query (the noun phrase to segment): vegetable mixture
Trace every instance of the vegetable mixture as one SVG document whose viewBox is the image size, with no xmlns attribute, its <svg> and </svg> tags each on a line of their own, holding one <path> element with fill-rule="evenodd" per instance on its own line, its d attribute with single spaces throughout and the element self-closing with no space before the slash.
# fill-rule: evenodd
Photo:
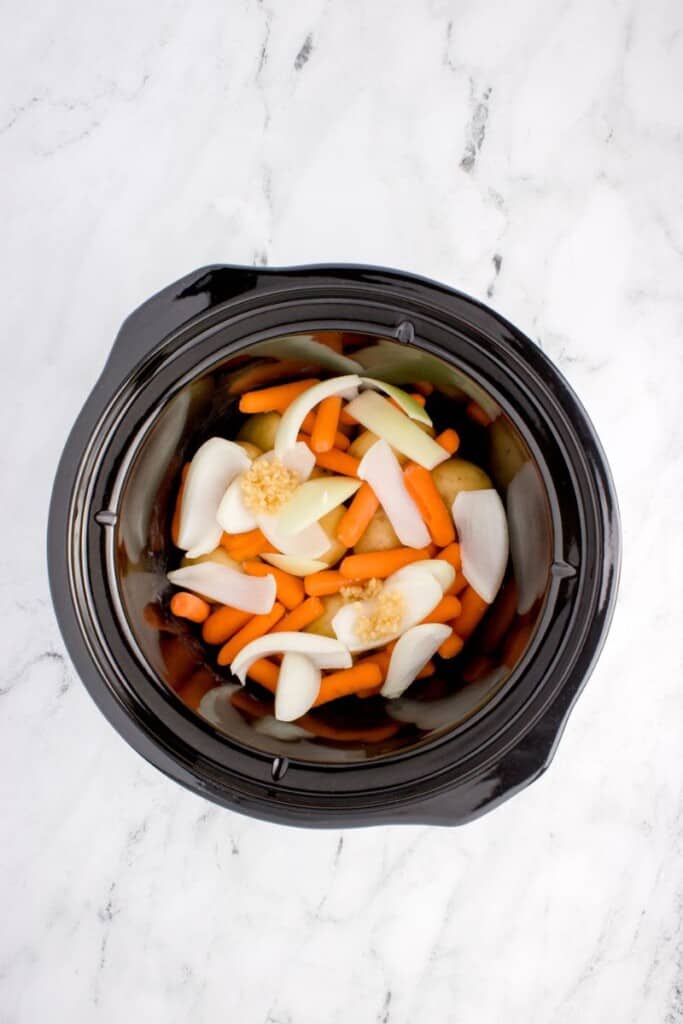
<svg viewBox="0 0 683 1024">
<path fill-rule="evenodd" d="M 398 698 L 417 680 L 434 674 L 436 658 L 456 658 L 499 592 L 508 560 L 508 531 L 504 505 L 484 470 L 456 456 L 460 441 L 450 426 L 436 434 L 429 412 L 431 384 L 410 393 L 383 381 L 350 373 L 325 380 L 306 379 L 243 393 L 238 406 L 246 418 L 234 441 L 215 436 L 203 443 L 183 472 L 172 524 L 172 542 L 185 553 L 179 566 L 167 575 L 176 590 L 169 605 L 173 615 L 199 625 L 204 643 L 218 648 L 216 659 L 244 684 L 249 678 L 275 695 L 275 717 L 282 722 L 299 721 L 310 709 L 352 695 Z"/>
</svg>

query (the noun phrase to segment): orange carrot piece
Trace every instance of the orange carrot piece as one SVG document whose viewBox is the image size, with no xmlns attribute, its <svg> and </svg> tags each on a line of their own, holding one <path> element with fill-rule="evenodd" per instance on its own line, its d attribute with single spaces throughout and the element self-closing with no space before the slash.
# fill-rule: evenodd
<svg viewBox="0 0 683 1024">
<path fill-rule="evenodd" d="M 347 436 L 338 430 L 335 434 L 334 439 L 333 446 L 340 451 L 346 451 L 349 447 L 351 442 Z M 297 440 L 306 443 L 313 452 L 312 441 L 312 437 L 310 433 L 300 432 L 297 437 Z"/>
<path fill-rule="evenodd" d="M 360 461 L 357 459 L 338 449 L 332 448 L 329 451 L 316 453 L 316 462 L 322 468 L 347 476 L 356 477 Z"/>
<path fill-rule="evenodd" d="M 323 570 L 304 577 L 304 587 L 307 594 L 317 597 L 327 596 L 338 592 L 342 587 L 351 585 L 361 581 L 350 579 L 346 576 L 335 570 Z"/>
<path fill-rule="evenodd" d="M 359 690 L 378 685 L 382 680 L 382 673 L 376 662 L 369 660 L 356 663 L 353 667 L 328 674 L 323 677 L 318 696 L 314 704 L 316 707 L 329 702 L 355 693 Z"/>
<path fill-rule="evenodd" d="M 481 645 L 484 652 L 491 655 L 505 638 L 517 614 L 517 588 L 513 578 L 504 584 L 502 589 L 496 598 L 481 634 Z"/>
<path fill-rule="evenodd" d="M 340 423 L 345 426 L 357 426 L 357 421 L 352 415 L 348 413 L 345 406 L 343 406 L 340 415 Z"/>
<path fill-rule="evenodd" d="M 464 638 L 468 638 L 474 631 L 490 606 L 478 594 L 470 585 L 462 594 L 461 599 L 462 610 L 454 624 L 459 634 Z"/>
<path fill-rule="evenodd" d="M 435 441 L 451 455 L 455 453 L 458 449 L 460 444 L 460 440 L 459 436 L 455 430 L 451 428 L 448 428 L 435 437 Z"/>
<path fill-rule="evenodd" d="M 333 448 L 338 426 L 342 403 L 341 396 L 331 396 L 321 401 L 318 407 L 314 426 L 311 437 L 311 449 L 317 453 L 326 452 Z"/>
<path fill-rule="evenodd" d="M 214 645 L 222 645 L 253 617 L 252 613 L 228 606 L 223 606 L 211 614 L 203 625 L 202 636 L 205 642 Z"/>
<path fill-rule="evenodd" d="M 453 632 L 441 645 L 438 650 L 439 655 L 445 659 L 449 659 L 458 655 L 464 646 L 464 639 L 458 634 Z"/>
<path fill-rule="evenodd" d="M 249 575 L 263 577 L 271 575 L 275 578 L 277 599 L 281 602 L 289 612 L 304 601 L 305 593 L 301 579 L 283 570 L 262 562 L 252 561 L 243 561 L 242 570 Z"/>
<path fill-rule="evenodd" d="M 177 546 L 179 530 L 181 509 L 185 483 L 190 466 L 190 463 L 186 463 L 183 467 L 181 473 L 181 482 L 177 494 L 176 502 L 172 519 L 171 528 L 171 538 L 174 545 Z"/>
<path fill-rule="evenodd" d="M 319 379 L 306 379 L 254 391 L 247 392 L 242 395 L 239 402 L 239 410 L 244 413 L 284 412 L 290 404 L 301 394 L 313 385 L 319 383 Z"/>
<path fill-rule="evenodd" d="M 279 675 L 279 666 L 270 661 L 266 658 L 261 658 L 254 662 L 247 671 L 247 675 L 256 682 L 273 693 L 275 692 Z"/>
<path fill-rule="evenodd" d="M 379 506 L 379 502 L 370 484 L 364 481 L 341 519 L 337 528 L 337 538 L 348 547 L 353 547 L 362 536 Z"/>
<path fill-rule="evenodd" d="M 470 401 L 464 410 L 470 419 L 482 426 L 487 427 L 493 422 L 488 415 L 478 403 Z"/>
<path fill-rule="evenodd" d="M 338 331 L 324 331 L 315 335 L 316 340 L 338 354 L 343 354 L 343 333 Z"/>
<path fill-rule="evenodd" d="M 355 696 L 361 699 L 366 699 L 378 695 L 381 691 L 383 683 L 379 684 L 356 692 Z"/>
<path fill-rule="evenodd" d="M 449 544 L 440 551 L 436 557 L 449 562 L 456 571 L 456 572 L 461 569 L 461 556 L 460 545 L 456 542 Z"/>
<path fill-rule="evenodd" d="M 259 555 L 268 552 L 272 552 L 276 550 L 267 540 L 258 528 L 241 534 L 228 535 L 224 533 L 221 539 L 221 544 L 232 558 L 240 562 L 253 559 Z"/>
<path fill-rule="evenodd" d="M 434 391 L 434 386 L 431 382 L 424 380 L 426 381 L 417 381 L 413 383 L 413 387 L 420 393 L 428 398 Z"/>
<path fill-rule="evenodd" d="M 454 580 L 450 587 L 445 592 L 445 596 L 457 596 L 469 586 L 467 579 L 461 571 L 456 571 L 456 575 Z"/>
<path fill-rule="evenodd" d="M 448 595 L 442 598 L 429 615 L 422 620 L 423 623 L 446 623 L 455 618 L 462 612 L 461 603 L 457 597 Z"/>
<path fill-rule="evenodd" d="M 434 542 L 442 548 L 455 541 L 455 532 L 452 519 L 434 483 L 431 473 L 423 467 L 415 463 L 411 463 L 403 470 L 403 477 L 406 487 L 417 506 Z"/>
<path fill-rule="evenodd" d="M 340 573 L 350 579 L 356 579 L 385 578 L 404 566 L 430 557 L 430 548 L 416 549 L 403 547 L 383 551 L 379 551 L 350 555 L 343 559 L 339 568 Z"/>
<path fill-rule="evenodd" d="M 179 690 L 179 695 L 182 701 L 193 711 L 197 711 L 202 698 L 207 693 L 217 685 L 216 680 L 210 672 L 204 668 L 200 668 L 195 672 L 187 683 Z"/>
<path fill-rule="evenodd" d="M 202 623 L 209 617 L 210 611 L 210 605 L 200 597 L 187 591 L 174 594 L 170 602 L 170 609 L 173 614 L 178 617 L 187 619 L 195 623 Z"/>
<path fill-rule="evenodd" d="M 299 631 L 304 629 L 318 618 L 324 613 L 325 607 L 322 601 L 317 597 L 309 597 L 300 604 L 292 611 L 281 619 L 273 628 L 272 632 Z"/>
<path fill-rule="evenodd" d="M 309 435 L 312 433 L 313 428 L 315 424 L 316 414 L 312 409 L 306 415 L 301 425 L 300 430 L 305 433 Z"/>
<path fill-rule="evenodd" d="M 276 601 L 270 613 L 262 615 L 256 615 L 223 646 L 218 655 L 218 664 L 224 666 L 230 664 L 239 652 L 250 642 L 267 633 L 284 614 L 284 606 Z"/>
</svg>

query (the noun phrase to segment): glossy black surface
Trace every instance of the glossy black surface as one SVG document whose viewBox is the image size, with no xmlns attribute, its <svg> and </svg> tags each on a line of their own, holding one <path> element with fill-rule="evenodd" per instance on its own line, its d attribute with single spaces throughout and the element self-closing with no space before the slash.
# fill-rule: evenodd
<svg viewBox="0 0 683 1024">
<path fill-rule="evenodd" d="M 217 267 L 200 270 L 151 299 L 125 322 L 101 378 L 75 426 L 64 453 L 55 484 L 49 526 L 50 580 L 60 625 L 74 663 L 98 705 L 123 736 L 149 760 L 178 781 L 220 803 L 269 820 L 312 826 L 408 821 L 456 824 L 480 814 L 537 777 L 549 763 L 571 706 L 586 681 L 605 637 L 616 594 L 619 560 L 618 512 L 608 468 L 591 424 L 563 378 L 535 346 L 502 318 L 465 296 L 423 279 L 374 268 L 316 267 L 280 271 Z M 494 395 L 524 438 L 544 478 L 553 516 L 554 568 L 540 624 L 526 654 L 498 696 L 463 728 L 393 757 L 348 764 L 309 764 L 290 759 L 284 772 L 269 753 L 256 751 L 223 737 L 178 703 L 144 662 L 126 626 L 116 579 L 114 543 L 119 505 L 136 440 L 174 395 L 216 362 L 261 339 L 285 333 L 325 328 L 379 334 L 435 353 L 481 382 Z"/>
</svg>

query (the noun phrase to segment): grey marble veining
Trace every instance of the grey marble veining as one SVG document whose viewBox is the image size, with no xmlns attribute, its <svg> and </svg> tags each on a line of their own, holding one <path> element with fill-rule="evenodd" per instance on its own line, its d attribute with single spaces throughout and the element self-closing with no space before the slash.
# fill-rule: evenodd
<svg viewBox="0 0 683 1024">
<path fill-rule="evenodd" d="M 3 836 L 1 848 L 0 1021 L 16 1024 L 50 1021 L 239 1022 L 243 1024 L 605 1024 L 677 1024 L 683 1020 L 681 537 L 683 346 L 683 16 L 676 0 L 527 0 L 511 3 L 428 0 L 407 4 L 307 0 L 136 4 L 65 2 L 4 10 L 0 120 L 3 298 L 0 594 L 3 654 L 0 676 Z M 556 759 L 544 778 L 493 814 L 459 831 L 413 828 L 313 833 L 281 829 L 221 811 L 176 787 L 135 755 L 100 716 L 73 673 L 52 615 L 45 573 L 44 534 L 51 479 L 68 429 L 100 370 L 119 322 L 139 301 L 192 268 L 219 261 L 273 265 L 327 260 L 379 263 L 433 276 L 489 301 L 534 337 L 571 380 L 597 426 L 612 464 L 622 507 L 625 557 L 619 606 L 604 655 L 571 718 Z"/>
</svg>

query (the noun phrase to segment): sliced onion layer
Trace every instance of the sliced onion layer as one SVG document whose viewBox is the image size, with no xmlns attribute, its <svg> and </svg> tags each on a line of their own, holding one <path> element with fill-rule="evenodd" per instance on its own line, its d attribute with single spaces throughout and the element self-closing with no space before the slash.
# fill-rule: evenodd
<svg viewBox="0 0 683 1024">
<path fill-rule="evenodd" d="M 285 534 L 295 533 L 318 521 L 329 512 L 340 505 L 355 493 L 360 486 L 360 482 L 343 476 L 326 476 L 307 481 L 299 486 L 278 514 L 279 528 Z"/>
<path fill-rule="evenodd" d="M 249 467 L 250 461 L 243 449 L 235 443 L 222 438 L 214 437 L 206 441 L 198 450 L 192 460 L 183 491 L 178 536 L 178 546 L 187 552 L 190 558 L 211 552 L 219 543 L 222 531 L 217 521 L 217 511 L 227 487 L 235 477 Z"/>
<path fill-rule="evenodd" d="M 430 544 L 430 535 L 416 504 L 405 485 L 400 465 L 394 453 L 386 440 L 379 440 L 370 447 L 361 461 L 358 470 L 359 478 L 369 483 L 382 506 L 394 530 L 402 544 L 416 548 L 422 548 Z"/>
<path fill-rule="evenodd" d="M 404 390 L 381 380 L 370 377 L 361 377 L 362 383 L 376 389 L 382 391 L 398 405 L 404 413 L 414 420 L 430 427 L 433 425 L 430 417 L 424 408 Z"/>
<path fill-rule="evenodd" d="M 433 655 L 452 632 L 451 626 L 431 623 L 422 623 L 407 630 L 398 640 L 392 652 L 386 678 L 381 691 L 382 696 L 389 698 L 397 698 L 408 688 Z"/>
<path fill-rule="evenodd" d="M 298 396 L 290 405 L 282 417 L 277 430 L 274 449 L 278 456 L 294 446 L 297 441 L 297 437 L 305 417 L 318 403 L 331 396 L 340 395 L 347 398 L 356 395 L 360 382 L 360 377 L 355 373 L 333 378 L 312 386 Z"/>
<path fill-rule="evenodd" d="M 372 599 L 350 602 L 339 609 L 332 621 L 331 625 L 339 641 L 354 654 L 379 647 L 395 639 L 427 616 L 441 600 L 443 593 L 441 586 L 434 576 L 427 571 L 422 573 L 416 572 L 409 577 L 395 579 L 394 575 L 388 577 L 378 597 Z M 390 633 L 385 633 L 373 640 L 360 639 L 357 632 L 359 617 L 372 617 L 377 611 L 382 595 L 397 592 L 402 599 L 403 609 L 396 629 Z"/>
<path fill-rule="evenodd" d="M 327 562 L 315 559 L 298 558 L 294 556 L 277 553 L 266 552 L 261 555 L 261 559 L 278 568 L 298 577 L 303 577 L 329 568 Z"/>
<path fill-rule="evenodd" d="M 236 534 L 255 529 L 258 525 L 256 516 L 249 510 L 244 502 L 240 476 L 229 485 L 220 502 L 216 515 L 216 519 L 221 529 L 230 534 Z"/>
<path fill-rule="evenodd" d="M 210 561 L 206 561 L 175 570 L 167 574 L 169 582 L 178 587 L 201 595 L 213 601 L 255 614 L 266 614 L 271 611 L 275 600 L 276 588 L 274 576 L 257 577 L 249 576 L 230 567 Z"/>
<path fill-rule="evenodd" d="M 392 576 L 392 580 L 399 581 L 409 580 L 415 573 L 429 572 L 438 582 L 444 593 L 454 582 L 456 573 L 452 565 L 444 559 L 426 559 L 415 563 L 411 563 L 396 571 Z"/>
<path fill-rule="evenodd" d="M 267 634 L 252 641 L 241 650 L 231 664 L 231 671 L 244 683 L 247 672 L 253 663 L 260 658 L 282 653 L 293 652 L 305 655 L 309 658 L 321 669 L 342 669 L 350 667 L 352 662 L 351 655 L 345 646 L 336 639 L 307 633 L 285 631 L 272 634 Z"/>
<path fill-rule="evenodd" d="M 460 543 L 463 573 L 468 582 L 485 602 L 492 603 L 502 583 L 508 559 L 509 547 L 507 522 L 504 507 L 499 495 L 494 489 L 472 491 L 460 491 L 453 503 L 453 516 Z"/>
<path fill-rule="evenodd" d="M 330 540 L 326 532 L 317 522 L 294 534 L 285 534 L 280 527 L 279 515 L 259 515 L 257 524 L 266 538 L 280 553 L 290 555 L 297 558 L 306 558 L 317 559 L 327 551 L 330 545 Z"/>
<path fill-rule="evenodd" d="M 275 718 L 282 722 L 290 722 L 299 718 L 311 708 L 319 693 L 321 678 L 321 669 L 312 659 L 303 654 L 291 651 L 284 654 L 279 672 L 275 700 Z"/>
<path fill-rule="evenodd" d="M 373 391 L 365 391 L 349 403 L 347 412 L 362 425 L 402 453 L 425 468 L 430 469 L 449 458 L 449 454 L 407 416 L 395 407 L 385 398 Z"/>
</svg>

